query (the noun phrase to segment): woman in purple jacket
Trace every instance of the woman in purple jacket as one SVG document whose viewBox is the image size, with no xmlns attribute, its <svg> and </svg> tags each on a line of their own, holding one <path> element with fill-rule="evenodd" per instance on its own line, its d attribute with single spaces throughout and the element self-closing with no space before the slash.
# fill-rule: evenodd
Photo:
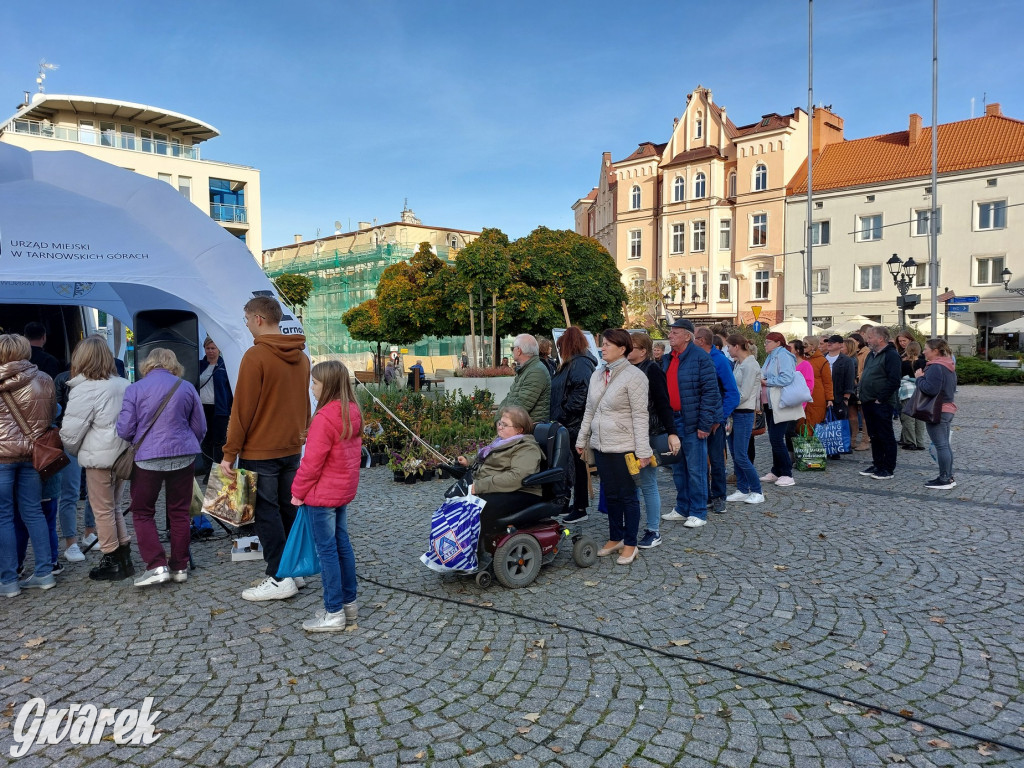
<svg viewBox="0 0 1024 768">
<path fill-rule="evenodd" d="M 172 352 L 164 348 L 154 348 L 140 367 L 142 379 L 125 390 L 122 408 L 117 421 L 117 432 L 124 439 L 134 443 L 153 425 L 136 452 L 130 490 L 132 515 L 140 554 L 145 561 L 147 570 L 133 582 L 138 587 L 170 581 L 181 582 L 187 581 L 190 537 L 190 508 L 192 496 L 194 462 L 207 427 L 199 394 L 191 383 L 179 380 L 185 370 Z M 154 518 L 157 497 L 165 483 L 171 554 L 169 563 L 159 539 Z M 158 417 L 154 420 L 161 404 L 177 383 L 177 388 Z"/>
</svg>

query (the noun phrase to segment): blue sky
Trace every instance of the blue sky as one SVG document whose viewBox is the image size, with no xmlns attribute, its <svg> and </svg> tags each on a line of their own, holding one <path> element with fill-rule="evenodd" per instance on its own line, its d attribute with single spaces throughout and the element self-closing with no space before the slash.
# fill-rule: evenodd
<svg viewBox="0 0 1024 768">
<path fill-rule="evenodd" d="M 620 160 L 644 140 L 665 141 L 689 91 L 702 83 L 737 124 L 753 122 L 766 112 L 788 112 L 807 103 L 807 3 L 800 0 L 743 0 L 733 3 L 685 0 L 639 3 L 561 0 L 506 3 L 365 0 L 361 2 L 279 1 L 84 4 L 53 0 L 44 5 L 13 1 L 0 6 L 0 114 L 8 117 L 33 83 L 40 58 L 61 66 L 47 78 L 47 91 L 129 100 L 183 112 L 215 125 L 222 135 L 203 146 L 204 157 L 261 168 L 264 248 L 333 231 L 334 221 L 395 220 L 405 199 L 426 224 L 471 229 L 496 226 L 516 238 L 537 227 L 572 228 L 571 204 L 595 185 L 603 150 Z M 931 119 L 931 0 L 818 0 L 815 4 L 815 102 L 829 104 L 844 120 L 848 139 L 905 129 L 911 111 Z M 983 4 L 940 0 L 940 123 L 963 119 L 984 112 L 983 99 L 1000 102 L 1005 115 L 1024 119 L 1024 80 L 1017 39 L 1024 24 L 1024 2 L 991 0 Z"/>
</svg>

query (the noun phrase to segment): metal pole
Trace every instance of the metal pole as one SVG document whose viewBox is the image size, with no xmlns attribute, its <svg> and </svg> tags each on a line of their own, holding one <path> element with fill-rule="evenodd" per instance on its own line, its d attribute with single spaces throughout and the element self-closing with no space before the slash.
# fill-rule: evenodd
<svg viewBox="0 0 1024 768">
<path fill-rule="evenodd" d="M 493 363 L 496 368 L 500 362 L 498 356 L 498 339 L 496 327 L 496 293 L 492 293 L 492 334 L 494 350 L 494 358 Z"/>
<path fill-rule="evenodd" d="M 944 316 L 944 328 L 943 339 L 948 342 L 948 316 L 949 300 L 943 303 L 945 307 Z M 933 332 L 937 333 L 937 330 L 934 326 L 936 320 L 933 321 Z M 949 291 L 948 287 L 945 287 L 945 293 Z M 933 313 L 933 319 L 934 317 L 934 311 Z"/>
<path fill-rule="evenodd" d="M 930 262 L 931 302 L 931 335 L 934 339 L 937 335 L 937 285 L 938 265 L 937 246 L 938 242 L 937 169 L 938 147 L 937 126 L 938 94 L 938 0 L 933 0 L 933 45 L 932 78 L 932 169 L 931 177 L 932 198 L 929 239 L 931 246 Z"/>
<path fill-rule="evenodd" d="M 468 290 L 469 302 L 469 316 L 471 328 L 470 338 L 471 354 L 474 365 L 478 364 L 476 339 L 475 322 L 472 300 L 472 292 Z"/>
<path fill-rule="evenodd" d="M 806 241 L 806 289 L 807 307 L 806 311 L 807 335 L 812 335 L 813 331 L 813 249 L 812 236 L 813 224 L 812 220 L 813 210 L 812 160 L 813 148 L 814 125 L 813 106 L 813 0 L 808 0 L 808 108 L 807 112 L 809 120 L 807 146 L 807 186 Z"/>
</svg>

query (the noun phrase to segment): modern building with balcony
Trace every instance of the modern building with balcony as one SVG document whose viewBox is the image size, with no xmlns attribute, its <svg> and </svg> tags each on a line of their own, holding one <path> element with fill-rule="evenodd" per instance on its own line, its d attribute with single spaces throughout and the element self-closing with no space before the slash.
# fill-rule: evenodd
<svg viewBox="0 0 1024 768">
<path fill-rule="evenodd" d="M 243 241 L 258 261 L 261 255 L 260 170 L 251 167 L 201 158 L 201 144 L 220 135 L 214 127 L 196 118 L 164 109 L 130 102 L 94 97 L 38 93 L 29 98 L 28 93 L 14 115 L 0 124 L 0 141 L 34 151 L 73 150 L 138 173 L 165 181 L 218 222 L 231 234 Z"/>
</svg>

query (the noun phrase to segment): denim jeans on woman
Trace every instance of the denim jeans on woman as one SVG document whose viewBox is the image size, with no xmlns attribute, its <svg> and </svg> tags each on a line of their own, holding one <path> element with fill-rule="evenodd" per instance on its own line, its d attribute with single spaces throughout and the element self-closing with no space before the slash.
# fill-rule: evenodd
<svg viewBox="0 0 1024 768">
<path fill-rule="evenodd" d="M 937 461 L 939 466 L 939 478 L 943 480 L 953 479 L 953 457 L 950 445 L 950 438 L 951 422 L 954 414 L 943 412 L 939 423 L 935 424 L 926 423 L 927 432 L 936 450 Z"/>
<path fill-rule="evenodd" d="M 657 480 L 657 466 L 649 465 L 640 469 L 637 484 L 637 499 L 643 498 L 646 512 L 646 529 L 658 534 L 661 516 L 661 508 L 660 493 Z"/>
<path fill-rule="evenodd" d="M 779 477 L 792 477 L 793 472 L 792 461 L 786 442 L 787 429 L 792 425 L 792 421 L 775 422 L 772 409 L 765 408 L 767 426 L 772 452 L 772 464 L 771 473 Z"/>
<path fill-rule="evenodd" d="M 347 506 L 325 507 L 307 506 L 306 510 L 310 516 L 316 546 L 321 565 L 321 576 L 323 591 L 324 606 L 327 612 L 336 613 L 342 610 L 344 605 L 355 602 L 357 595 L 357 582 L 355 558 L 347 530 Z"/>
<path fill-rule="evenodd" d="M 608 506 L 609 534 L 609 541 L 622 541 L 627 546 L 636 546 L 640 514 L 639 502 L 634 481 L 626 465 L 624 453 L 605 453 L 595 450 L 594 455 L 598 473 Z"/>
<path fill-rule="evenodd" d="M 734 411 L 732 415 L 732 431 L 727 437 L 729 450 L 733 457 L 737 489 L 744 493 L 761 493 L 762 489 L 759 477 L 749 457 L 749 443 L 756 415 L 752 412 L 744 412 Z M 738 444 L 740 451 L 738 453 L 735 448 Z"/>
<path fill-rule="evenodd" d="M 32 543 L 35 563 L 33 575 L 41 577 L 49 575 L 53 569 L 47 525 L 41 507 L 41 495 L 42 485 L 38 472 L 34 469 L 31 461 L 0 463 L 0 584 L 16 583 L 18 561 L 14 519 L 16 498 L 19 511 Z"/>
</svg>

